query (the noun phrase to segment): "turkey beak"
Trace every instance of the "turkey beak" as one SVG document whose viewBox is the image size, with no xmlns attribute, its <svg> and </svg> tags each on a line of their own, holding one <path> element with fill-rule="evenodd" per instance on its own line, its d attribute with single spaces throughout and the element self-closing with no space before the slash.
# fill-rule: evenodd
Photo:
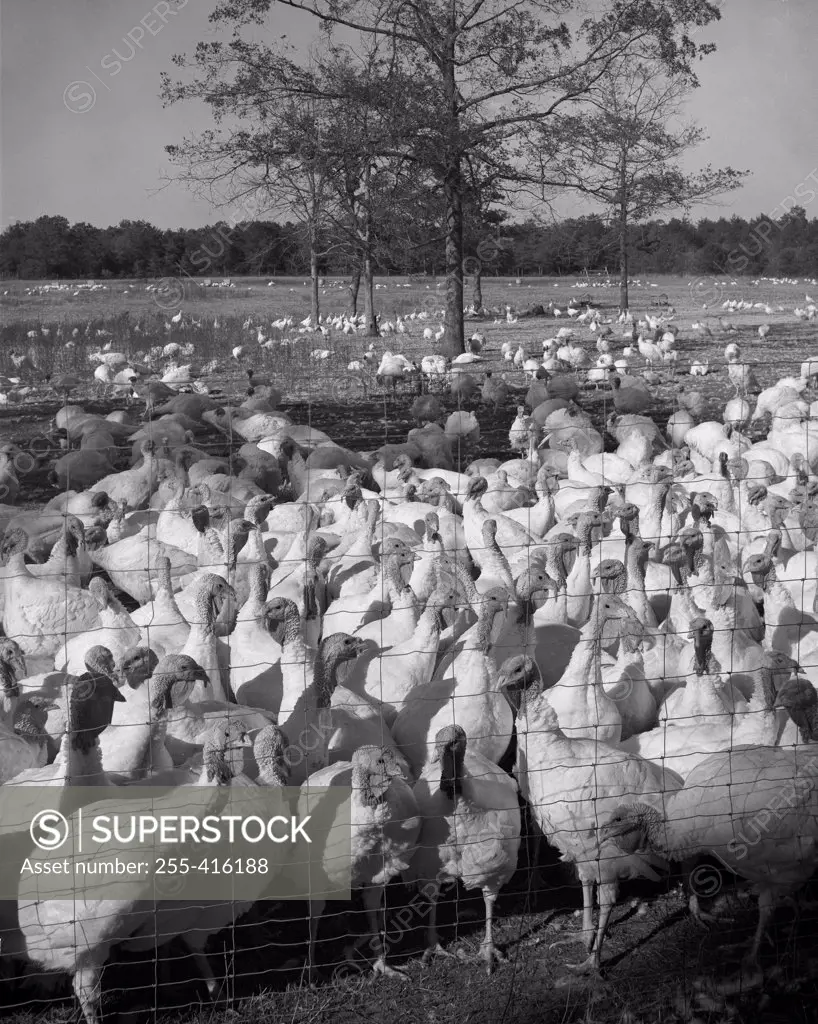
<svg viewBox="0 0 818 1024">
<path fill-rule="evenodd" d="M 523 687 L 519 685 L 511 685 L 510 681 L 506 675 L 501 673 L 498 678 L 497 685 L 498 689 L 502 692 L 515 718 L 518 716 L 521 707 L 522 699 Z"/>
<path fill-rule="evenodd" d="M 559 586 L 555 580 L 550 576 L 548 574 L 542 584 L 547 595 L 548 591 L 552 591 L 555 597 L 559 594 Z"/>
<path fill-rule="evenodd" d="M 355 649 L 355 653 L 357 657 L 363 657 L 367 655 L 374 655 L 380 650 L 379 645 L 373 640 L 361 638 L 355 638 L 356 642 Z"/>
<path fill-rule="evenodd" d="M 120 689 L 127 685 L 130 689 L 135 690 L 139 688 L 140 684 L 138 681 L 130 679 L 123 669 L 120 669 L 116 678 L 116 684 Z"/>
<path fill-rule="evenodd" d="M 613 840 L 614 842 L 618 839 L 638 830 L 638 825 L 627 820 L 622 822 L 609 822 L 600 826 L 599 831 L 599 836 L 602 841 Z"/>
</svg>

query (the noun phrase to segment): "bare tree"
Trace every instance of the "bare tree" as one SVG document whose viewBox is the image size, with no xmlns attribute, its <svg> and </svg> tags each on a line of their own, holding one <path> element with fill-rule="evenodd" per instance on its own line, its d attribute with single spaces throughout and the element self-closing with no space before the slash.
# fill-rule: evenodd
<svg viewBox="0 0 818 1024">
<path fill-rule="evenodd" d="M 539 162 L 568 187 L 596 199 L 610 211 L 615 227 L 619 258 L 621 311 L 628 310 L 629 248 L 629 225 L 666 210 L 688 209 L 693 203 L 705 202 L 739 187 L 747 173 L 730 168 L 714 169 L 709 165 L 694 174 L 683 171 L 677 161 L 707 137 L 698 126 L 681 120 L 683 103 L 695 83 L 686 75 L 666 76 L 655 62 L 637 62 L 619 66 L 603 77 L 590 93 L 582 114 L 567 114 L 545 132 L 533 133 Z"/>
<path fill-rule="evenodd" d="M 387 229 L 403 216 L 412 216 L 429 191 L 424 175 L 418 175 L 416 165 L 393 146 L 390 127 L 393 113 L 388 100 L 390 91 L 384 87 L 389 72 L 375 40 L 363 54 L 352 52 L 349 48 L 330 46 L 321 61 L 320 73 L 314 77 L 305 96 L 307 102 L 321 102 L 325 107 L 322 146 L 327 178 L 333 188 L 333 201 L 329 209 L 329 217 L 337 236 L 349 247 L 356 270 L 351 289 L 354 304 L 362 278 L 364 289 L 364 309 L 367 335 L 377 336 L 379 332 L 375 307 L 374 279 L 378 254 Z"/>
<path fill-rule="evenodd" d="M 306 67 L 294 62 L 287 50 L 235 37 L 228 43 L 199 45 L 192 58 L 175 57 L 176 65 L 196 74 L 192 81 L 174 81 L 163 75 L 163 94 L 166 104 L 196 98 L 209 104 L 219 128 L 167 148 L 180 170 L 180 177 L 211 199 L 219 189 L 218 203 L 255 201 L 286 212 L 303 225 L 311 271 L 313 320 L 318 322 L 319 261 L 330 254 L 344 256 L 353 267 L 350 295 L 352 313 L 356 311 L 360 284 L 363 279 L 367 334 L 379 334 L 374 303 L 374 276 L 380 228 L 395 217 L 399 206 L 410 213 L 429 184 L 415 162 L 392 144 L 394 113 L 391 103 L 399 94 L 388 86 L 390 61 L 380 54 L 378 39 L 354 51 L 326 40 L 312 51 Z"/>
<path fill-rule="evenodd" d="M 210 20 L 235 29 L 230 48 L 243 44 L 247 57 L 253 57 L 238 35 L 243 26 L 265 23 L 274 5 L 304 11 L 319 21 L 329 38 L 335 28 L 385 40 L 391 48 L 389 85 L 391 109 L 404 112 L 390 125 L 391 144 L 408 158 L 431 170 L 442 189 L 445 207 L 446 325 L 445 350 L 454 355 L 464 349 L 463 307 L 464 161 L 470 156 L 493 168 L 497 183 L 522 181 L 515 157 L 524 127 L 555 117 L 563 106 L 585 98 L 601 78 L 623 62 L 655 52 L 670 71 L 689 70 L 696 57 L 713 46 L 696 44 L 687 31 L 719 18 L 719 4 L 710 0 L 601 0 L 590 14 L 582 0 L 220 0 Z M 199 45 L 195 55 L 211 86 L 215 86 L 223 52 L 217 42 Z M 247 72 L 237 84 L 255 94 L 264 89 L 264 67 L 251 58 Z M 220 89 L 218 103 L 241 107 L 241 96 Z M 207 88 L 188 92 L 210 101 Z"/>
<path fill-rule="evenodd" d="M 178 170 L 177 178 L 216 207 L 237 206 L 254 216 L 275 211 L 284 213 L 302 226 L 310 265 L 312 323 L 317 324 L 320 313 L 319 284 L 321 261 L 338 246 L 329 231 L 332 182 L 322 145 L 322 103 L 280 88 L 280 81 L 295 66 L 274 51 L 235 40 L 228 45 L 210 44 L 198 48 L 192 63 L 205 73 L 193 83 L 174 82 L 163 74 L 162 95 L 166 105 L 195 97 L 210 105 L 217 127 L 165 148 Z M 185 58 L 176 57 L 175 64 L 187 67 Z"/>
<path fill-rule="evenodd" d="M 464 248 L 463 275 L 472 277 L 472 296 L 471 311 L 478 315 L 483 313 L 482 279 L 485 270 L 495 271 L 501 251 L 501 246 L 497 238 L 500 224 L 507 218 L 506 212 L 497 206 L 505 199 L 502 189 L 498 187 L 493 173 L 468 158 L 465 163 L 464 216 Z"/>
</svg>

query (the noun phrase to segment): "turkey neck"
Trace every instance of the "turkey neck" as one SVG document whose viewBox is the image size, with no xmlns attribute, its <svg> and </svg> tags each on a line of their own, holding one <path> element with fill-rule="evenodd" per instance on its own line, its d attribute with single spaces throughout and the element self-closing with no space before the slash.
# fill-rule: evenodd
<svg viewBox="0 0 818 1024">
<path fill-rule="evenodd" d="M 556 524 L 556 511 L 554 494 L 546 484 L 547 477 L 543 476 L 543 482 L 541 486 L 539 475 L 535 487 L 538 497 L 538 502 L 530 509 L 528 526 L 531 532 L 538 538 L 542 538 Z"/>
<path fill-rule="evenodd" d="M 462 589 L 464 595 L 472 608 L 479 616 L 478 606 L 481 598 L 471 577 L 463 564 L 456 559 L 452 559 L 448 556 L 444 556 L 440 561 L 441 566 L 453 575 Z"/>
<path fill-rule="evenodd" d="M 530 429 L 529 434 L 528 452 L 527 453 L 526 459 L 534 465 L 539 466 L 539 456 L 535 434 Z"/>
<path fill-rule="evenodd" d="M 648 845 L 652 850 L 670 860 L 682 860 L 686 852 L 696 852 L 691 846 L 686 815 L 677 820 L 669 815 L 666 819 L 654 808 L 640 804 L 639 817 Z M 672 801 L 672 795 L 667 802 Z"/>
<path fill-rule="evenodd" d="M 622 595 L 626 593 L 628 589 L 628 579 L 626 569 L 624 563 L 618 563 L 617 568 L 616 575 L 613 576 L 599 577 L 599 583 L 601 591 L 606 594 L 615 595 Z"/>
<path fill-rule="evenodd" d="M 641 670 L 644 665 L 644 661 L 642 653 L 637 645 L 631 645 L 621 640 L 619 644 L 619 649 L 616 659 L 616 664 L 619 671 L 624 671 L 631 667 L 635 667 Z"/>
<path fill-rule="evenodd" d="M 643 625 L 649 628 L 656 628 L 658 624 L 653 609 L 646 596 L 644 571 L 639 559 L 637 551 L 631 538 L 626 538 L 626 558 L 625 565 L 627 581 L 626 588 L 628 595 L 628 601 L 634 609 Z"/>
<path fill-rule="evenodd" d="M 199 785 L 229 786 L 234 774 L 232 762 L 235 752 L 225 750 L 217 745 L 215 741 L 208 739 L 204 745 L 203 754 L 203 767 L 199 781 Z"/>
<path fill-rule="evenodd" d="M 556 582 L 559 594 L 563 592 L 565 588 L 567 577 L 561 547 L 557 542 L 552 542 L 547 545 L 546 552 L 546 570 L 551 578 Z"/>
<path fill-rule="evenodd" d="M 535 591 L 530 572 L 525 572 L 520 575 L 515 583 L 513 592 L 516 593 L 519 611 L 517 617 L 517 623 L 524 628 L 531 628 L 535 611 L 533 598 Z"/>
<path fill-rule="evenodd" d="M 154 677 L 149 681 L 143 683 L 137 693 L 145 693 L 149 717 L 148 721 L 131 727 L 135 730 L 135 738 L 138 745 L 135 752 L 131 769 L 138 772 L 140 777 L 148 773 L 159 761 L 159 755 L 165 740 L 168 710 L 167 697 L 176 681 L 170 673 L 160 678 Z"/>
<path fill-rule="evenodd" d="M 501 612 L 493 605 L 486 604 L 481 609 L 480 615 L 475 630 L 475 634 L 474 649 L 479 650 L 482 654 L 487 655 L 492 644 L 492 631 L 496 616 Z"/>
<path fill-rule="evenodd" d="M 719 499 L 719 506 L 722 511 L 732 514 L 736 514 L 736 508 L 735 495 L 727 466 L 720 462 L 719 469 L 718 490 L 717 499 Z"/>
<path fill-rule="evenodd" d="M 646 504 L 642 518 L 642 527 L 641 534 L 647 540 L 653 541 L 656 545 L 657 554 L 663 540 L 662 535 L 662 520 L 664 513 L 666 500 L 669 490 L 669 484 L 653 484 L 650 489 L 650 496 Z"/>
<path fill-rule="evenodd" d="M 691 621 L 701 614 L 696 606 L 688 585 L 689 571 L 687 565 L 673 562 L 670 567 L 678 584 L 671 593 L 671 606 L 668 617 L 674 624 L 678 633 L 687 632 Z"/>
<path fill-rule="evenodd" d="M 401 560 L 399 555 L 392 555 L 386 559 L 383 570 L 383 578 L 384 588 L 392 601 L 397 600 L 401 606 L 405 606 L 407 599 L 414 599 L 410 586 L 403 577 Z"/>
<path fill-rule="evenodd" d="M 263 543 L 263 537 L 260 528 L 256 525 L 248 532 L 244 547 L 247 562 L 256 563 L 260 563 L 266 566 L 268 563 L 267 555 Z"/>
<path fill-rule="evenodd" d="M 496 536 L 490 537 L 486 531 L 484 535 L 485 548 L 482 557 L 485 567 L 486 575 L 494 575 L 498 577 L 504 586 L 513 591 L 514 583 L 508 561 L 502 552 L 496 540 Z"/>
<path fill-rule="evenodd" d="M 562 678 L 571 675 L 584 680 L 592 686 L 596 677 L 596 659 L 606 619 L 596 616 L 592 610 L 591 617 L 588 622 L 581 630 L 581 635 Z"/>
<path fill-rule="evenodd" d="M 591 537 L 593 526 L 590 520 L 581 515 L 577 525 L 577 536 L 579 543 L 578 554 L 578 558 L 590 559 L 592 546 L 591 541 Z"/>
<path fill-rule="evenodd" d="M 282 652 L 288 656 L 292 653 L 300 653 L 305 650 L 305 646 L 301 626 L 301 619 L 297 608 L 294 604 L 292 607 L 288 607 L 285 616 L 281 642 Z"/>
<path fill-rule="evenodd" d="M 363 554 L 370 555 L 373 547 L 376 527 L 380 511 L 376 501 L 372 500 L 367 502 L 364 507 L 362 521 L 362 531 L 356 535 L 352 546 Z"/>
<path fill-rule="evenodd" d="M 258 777 L 258 781 L 267 787 L 280 788 L 285 788 L 288 784 L 288 778 L 286 772 L 274 757 L 265 757 L 260 760 L 256 758 L 259 770 Z"/>
<path fill-rule="evenodd" d="M 316 653 L 314 657 L 308 654 L 298 608 L 293 604 L 287 607 L 283 624 L 276 632 L 276 637 L 282 648 L 280 663 L 282 675 L 282 697 L 280 707 L 280 715 L 289 714 L 295 709 L 311 703 L 315 705 L 314 696 L 318 692 L 315 683 L 315 663 L 318 659 Z M 309 688 L 310 675 L 314 684 Z"/>
<path fill-rule="evenodd" d="M 200 535 L 198 559 L 200 567 L 207 568 L 218 566 L 225 563 L 226 554 L 217 531 L 212 526 L 208 526 Z"/>
<path fill-rule="evenodd" d="M 424 610 L 419 617 L 413 637 L 417 642 L 417 651 L 422 654 L 432 649 L 435 644 L 439 642 L 440 635 L 445 626 L 442 607 L 436 605 L 434 595 L 432 595 Z"/>
<path fill-rule="evenodd" d="M 0 719 L 5 718 L 10 722 L 20 693 L 15 671 L 9 663 L 0 660 Z"/>
<path fill-rule="evenodd" d="M 162 558 L 157 564 L 156 570 L 157 598 L 160 592 L 167 597 L 173 599 L 173 593 L 170 560 Z"/>
<path fill-rule="evenodd" d="M 719 652 L 713 655 L 725 671 L 740 673 L 744 671 L 745 652 L 760 646 L 748 636 L 745 630 L 736 624 L 736 611 L 732 604 L 728 604 L 708 611 L 708 616 L 714 627 L 713 645 L 719 644 Z M 759 672 L 760 677 L 754 684 L 752 696 L 748 705 L 749 711 L 764 715 L 768 718 L 776 717 L 771 705 L 770 677 L 768 680 L 767 692 L 765 692 L 764 671 Z"/>
<path fill-rule="evenodd" d="M 411 635 L 417 625 L 418 615 L 417 603 L 413 591 L 403 578 L 399 561 L 395 558 L 386 569 L 386 578 L 385 582 L 391 608 L 388 618 L 390 629 L 395 629 L 400 634 Z"/>
<path fill-rule="evenodd" d="M 197 596 L 195 605 L 196 609 L 196 621 L 190 623 L 190 631 L 186 645 L 194 645 L 198 648 L 205 648 L 207 653 L 205 660 L 207 664 L 199 659 L 209 675 L 209 688 L 197 681 L 188 699 L 194 701 L 210 698 L 227 703 L 227 695 L 224 690 L 218 665 L 218 644 L 215 630 L 216 612 L 213 595 L 206 589 L 202 589 Z"/>
<path fill-rule="evenodd" d="M 209 642 L 215 639 L 215 621 L 217 616 L 213 596 L 209 589 L 202 587 L 196 597 L 195 603 L 196 613 L 196 620 L 190 623 L 191 633 L 197 642 Z"/>
<path fill-rule="evenodd" d="M 464 769 L 465 751 L 459 746 L 453 744 L 446 747 L 441 755 L 440 790 L 450 799 L 454 799 L 462 793 L 462 780 Z"/>
<path fill-rule="evenodd" d="M 329 650 L 319 648 L 314 664 L 313 679 L 313 689 L 315 696 L 315 707 L 328 709 L 330 707 L 332 696 L 337 686 L 337 671 L 342 659 L 341 652 L 337 650 Z"/>
<path fill-rule="evenodd" d="M 266 601 L 267 585 L 267 573 L 264 565 L 254 565 L 249 575 L 249 587 L 248 602 L 252 610 L 252 617 L 256 618 L 260 613 Z"/>
<path fill-rule="evenodd" d="M 636 514 L 629 518 L 620 518 L 620 529 L 626 541 L 633 536 L 641 535 L 640 530 L 640 518 L 638 510 Z"/>
</svg>

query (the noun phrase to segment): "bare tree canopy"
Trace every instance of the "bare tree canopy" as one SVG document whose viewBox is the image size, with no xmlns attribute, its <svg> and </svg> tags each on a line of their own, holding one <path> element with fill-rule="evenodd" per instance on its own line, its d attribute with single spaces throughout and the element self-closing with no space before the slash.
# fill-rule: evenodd
<svg viewBox="0 0 818 1024">
<path fill-rule="evenodd" d="M 581 113 L 567 113 L 543 130 L 534 125 L 529 151 L 534 165 L 532 176 L 560 179 L 563 186 L 597 200 L 617 220 L 620 267 L 620 308 L 628 309 L 628 225 L 667 210 L 687 210 L 692 204 L 710 201 L 740 186 L 748 173 L 731 168 L 715 169 L 709 165 L 696 172 L 685 172 L 677 161 L 707 138 L 704 132 L 694 124 L 682 120 L 682 106 L 693 85 L 686 76 L 665 76 L 655 62 L 635 62 L 617 67 L 599 81 L 591 91 Z"/>
<path fill-rule="evenodd" d="M 431 175 L 443 196 L 445 261 L 447 282 L 445 351 L 453 355 L 464 349 L 464 196 L 467 190 L 467 160 L 481 166 L 495 188 L 510 193 L 519 188 L 544 191 L 561 177 L 544 173 L 534 178 L 523 153 L 533 125 L 544 126 L 584 104 L 604 78 L 636 60 L 654 61 L 669 75 L 695 82 L 695 62 L 714 47 L 694 41 L 694 31 L 720 17 L 718 5 L 707 0 L 603 0 L 591 7 L 578 0 L 233 0 L 222 0 L 211 15 L 211 22 L 234 29 L 230 43 L 200 43 L 192 59 L 178 58 L 177 64 L 198 76 L 191 82 L 163 83 L 166 101 L 196 98 L 209 103 L 218 122 L 231 115 L 238 120 L 226 145 L 214 152 L 221 178 L 271 168 L 280 144 L 274 133 L 249 137 L 241 119 L 275 122 L 282 98 L 313 95 L 328 100 L 351 95 L 339 84 L 337 93 L 316 82 L 312 61 L 297 63 L 270 47 L 243 40 L 241 29 L 265 22 L 278 7 L 307 12 L 321 24 L 324 48 L 343 45 L 336 35 L 356 36 L 376 49 L 378 65 L 367 94 L 384 132 L 378 139 L 381 158 L 407 161 Z M 191 146 L 175 151 L 201 169 L 207 148 Z M 317 181 L 306 190 L 317 209 L 321 188 Z"/>
</svg>

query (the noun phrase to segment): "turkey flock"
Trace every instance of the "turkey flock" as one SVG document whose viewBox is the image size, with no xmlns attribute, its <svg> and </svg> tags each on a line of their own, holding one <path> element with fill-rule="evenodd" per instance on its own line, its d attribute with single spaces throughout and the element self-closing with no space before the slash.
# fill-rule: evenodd
<svg viewBox="0 0 818 1024">
<path fill-rule="evenodd" d="M 423 366 L 389 352 L 379 354 L 378 378 L 388 391 L 413 373 L 421 383 L 406 441 L 363 453 L 283 413 L 277 388 L 259 380 L 236 405 L 168 385 L 139 385 L 145 405 L 98 416 L 66 401 L 54 418 L 49 478 L 59 493 L 38 511 L 21 511 L 16 445 L 3 443 L 0 468 L 7 504 L 0 506 L 0 783 L 4 786 L 102 786 L 110 804 L 117 786 L 196 786 L 351 787 L 351 871 L 367 913 L 371 967 L 379 974 L 406 977 L 381 938 L 385 889 L 393 882 L 415 889 L 429 905 L 423 962 L 444 954 L 435 925 L 438 896 L 453 882 L 483 894 L 486 924 L 479 955 L 489 973 L 504 955 L 494 942 L 494 903 L 523 861 L 523 839 L 532 831 L 574 868 L 582 889 L 580 974 L 600 971 L 606 932 L 624 881 L 661 878 L 676 861 L 688 878 L 702 858 L 715 858 L 758 895 L 757 925 L 745 961 L 755 968 L 776 908 L 810 880 L 818 854 L 818 566 L 818 405 L 807 400 L 818 359 L 762 391 L 734 342 L 724 356 L 735 393 L 718 420 L 706 420 L 700 394 L 682 388 L 677 409 L 664 424 L 651 419 L 650 375 L 675 360 L 676 334 L 658 321 L 656 342 L 633 325 L 631 365 L 642 361 L 647 377 L 616 361 L 599 329 L 596 356 L 568 333 L 548 344 L 542 362 L 511 346 L 494 353 L 528 377 L 528 393 L 485 368 L 493 339 L 477 331 L 454 364 L 430 355 Z M 101 973 L 112 952 L 184 940 L 213 995 L 218 987 L 205 952 L 207 941 L 251 910 L 250 902 L 177 903 L 163 916 L 146 892 L 141 900 L 23 900 L 0 903 L 2 956 L 70 975 L 87 1024 L 100 1020 Z M 519 402 L 509 429 L 507 458 L 471 458 L 483 423 Z M 305 969 L 314 981 L 323 901 L 311 899 Z M 610 415 L 601 423 L 587 412 L 589 394 L 609 384 Z M 688 911 L 705 928 L 714 920 L 691 885 Z M 8 872 L 12 835 L 3 830 L 0 854 Z M 71 816 L 70 802 L 56 794 L 54 803 Z M 428 393 L 433 377 L 449 395 Z"/>
</svg>

